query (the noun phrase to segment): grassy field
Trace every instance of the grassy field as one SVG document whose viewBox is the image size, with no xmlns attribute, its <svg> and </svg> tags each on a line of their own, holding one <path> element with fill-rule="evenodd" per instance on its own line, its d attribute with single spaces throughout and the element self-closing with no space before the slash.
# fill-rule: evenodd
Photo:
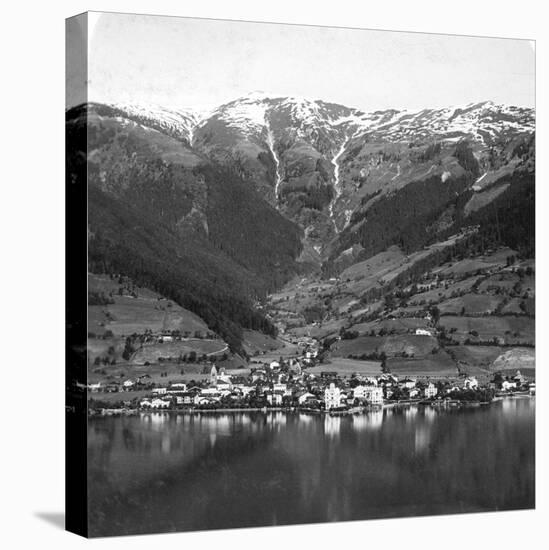
<svg viewBox="0 0 549 550">
<path fill-rule="evenodd" d="M 413 335 L 405 334 L 405 335 L 377 337 L 365 336 L 359 336 L 358 338 L 347 340 L 341 340 L 332 345 L 331 351 L 333 356 L 349 357 L 349 355 L 360 356 L 364 354 L 380 353 L 384 352 L 389 357 L 404 354 L 416 356 L 424 356 L 430 354 L 432 350 L 439 347 L 436 337 L 420 335 Z"/>
<path fill-rule="evenodd" d="M 323 364 L 307 369 L 306 372 L 318 375 L 325 371 L 334 371 L 343 376 L 350 376 L 354 373 L 359 373 L 366 376 L 378 376 L 382 374 L 380 361 L 364 361 L 347 359 L 339 357 L 332 357 L 329 363 Z"/>
<path fill-rule="evenodd" d="M 257 353 L 267 352 L 279 349 L 283 346 L 283 343 L 279 340 L 259 332 L 251 330 L 243 330 L 243 346 L 246 352 L 251 356 Z"/>
<path fill-rule="evenodd" d="M 459 315 L 463 311 L 467 315 L 472 315 L 489 314 L 494 313 L 496 309 L 503 301 L 503 297 L 485 294 L 479 294 L 471 293 L 465 295 L 447 300 L 440 303 L 438 307 L 441 314 L 450 314 Z"/>
<path fill-rule="evenodd" d="M 398 376 L 427 376 L 452 377 L 458 375 L 458 371 L 455 363 L 447 353 L 441 350 L 437 354 L 420 358 L 404 359 L 406 358 L 392 358 L 387 360 L 387 369 L 392 373 Z"/>
<path fill-rule="evenodd" d="M 383 319 L 352 325 L 349 330 L 354 331 L 358 331 L 360 335 L 365 335 L 369 333 L 373 330 L 378 334 L 381 329 L 389 332 L 393 331 L 397 334 L 404 334 L 417 329 L 428 329 L 432 330 L 428 320 L 420 317 L 404 317 L 406 318 L 394 319 Z"/>
<path fill-rule="evenodd" d="M 407 302 L 411 305 L 417 305 L 421 303 L 430 303 L 432 302 L 437 303 L 443 300 L 451 297 L 454 292 L 460 293 L 469 291 L 477 280 L 477 277 L 472 277 L 459 281 L 439 286 L 431 290 L 419 293 L 411 297 Z"/>
<path fill-rule="evenodd" d="M 112 279 L 108 276 L 88 274 L 88 292 L 102 293 L 104 297 L 114 301 L 114 304 L 92 305 L 88 306 L 88 331 L 101 336 L 106 330 L 111 330 L 115 336 L 126 336 L 135 333 L 144 333 L 147 329 L 157 332 L 164 330 L 179 330 L 183 333 L 188 332 L 194 335 L 197 331 L 203 334 L 210 332 L 202 319 L 193 313 L 164 298 L 150 290 L 133 286 L 129 283 L 119 283 L 117 278 Z"/>
<path fill-rule="evenodd" d="M 503 352 L 506 349 L 498 346 L 472 346 L 460 345 L 460 346 L 451 346 L 451 353 L 460 365 L 477 367 L 485 369 L 489 369 L 493 363 Z"/>
<path fill-rule="evenodd" d="M 320 339 L 325 338 L 325 337 L 338 334 L 341 328 L 346 325 L 346 319 L 341 319 L 339 320 L 332 320 L 318 324 L 320 325 L 309 325 L 305 327 L 295 328 L 288 331 L 290 335 L 299 337 L 300 336 L 305 336 Z"/>
<path fill-rule="evenodd" d="M 504 351 L 492 364 L 492 371 L 512 372 L 513 373 L 519 370 L 524 374 L 531 375 L 530 373 L 535 372 L 535 350 L 531 348 L 513 348 Z"/>
<path fill-rule="evenodd" d="M 184 356 L 194 352 L 199 356 L 205 354 L 209 356 L 219 355 L 228 352 L 228 345 L 222 340 L 194 339 L 162 343 L 149 344 L 144 346 L 135 353 L 131 360 L 134 364 L 144 364 L 145 362 L 154 363 L 158 362 L 159 358 L 168 359 L 176 359 L 180 356 Z"/>
<path fill-rule="evenodd" d="M 516 256 L 517 252 L 507 248 L 502 248 L 492 253 L 474 258 L 468 258 L 455 262 L 447 263 L 431 271 L 446 276 L 458 276 L 471 275 L 479 271 L 484 271 L 506 266 L 507 257 L 512 255 Z"/>
<path fill-rule="evenodd" d="M 533 318 L 525 317 L 503 316 L 499 317 L 495 316 L 482 317 L 450 316 L 444 316 L 440 318 L 439 325 L 447 330 L 456 329 L 456 332 L 450 334 L 451 338 L 456 341 L 463 342 L 467 339 L 474 341 L 483 341 L 492 340 L 495 338 L 502 338 L 506 344 L 516 344 L 525 343 L 534 345 L 535 341 L 535 322 Z"/>
</svg>

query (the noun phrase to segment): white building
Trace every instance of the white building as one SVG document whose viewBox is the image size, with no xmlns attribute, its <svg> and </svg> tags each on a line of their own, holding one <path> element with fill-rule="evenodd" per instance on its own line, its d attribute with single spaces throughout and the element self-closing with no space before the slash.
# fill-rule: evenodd
<svg viewBox="0 0 549 550">
<path fill-rule="evenodd" d="M 291 391 L 288 389 L 287 384 L 283 383 L 277 383 L 273 384 L 273 391 L 278 392 L 284 395 L 291 395 Z"/>
<path fill-rule="evenodd" d="M 469 389 L 476 390 L 478 387 L 478 380 L 474 377 L 469 377 L 464 380 L 464 389 Z"/>
<path fill-rule="evenodd" d="M 151 401 L 150 408 L 157 409 L 167 408 L 170 406 L 171 402 L 169 400 L 159 399 L 161 398 L 156 398 Z"/>
<path fill-rule="evenodd" d="M 283 397 L 282 393 L 278 392 L 268 392 L 266 395 L 267 402 L 272 406 L 278 406 L 282 405 L 282 401 Z"/>
<path fill-rule="evenodd" d="M 165 395 L 167 392 L 167 388 L 163 387 L 153 388 L 152 393 L 154 395 Z"/>
<path fill-rule="evenodd" d="M 366 386 L 362 385 L 360 386 L 356 386 L 353 391 L 353 399 L 360 399 L 364 400 L 368 403 L 374 405 L 383 405 L 383 388 L 375 386 Z"/>
<path fill-rule="evenodd" d="M 416 335 L 419 335 L 432 336 L 432 332 L 430 330 L 426 329 L 417 328 L 415 332 Z"/>
<path fill-rule="evenodd" d="M 436 386 L 431 382 L 430 382 L 426 388 L 425 387 L 424 394 L 425 398 L 432 398 L 436 396 L 438 392 L 438 390 Z"/>
<path fill-rule="evenodd" d="M 325 407 L 327 411 L 333 408 L 337 408 L 341 407 L 341 395 L 340 388 L 336 387 L 334 383 L 331 383 L 329 387 L 325 389 L 324 393 L 325 403 Z"/>
<path fill-rule="evenodd" d="M 298 401 L 299 405 L 301 405 L 305 404 L 307 400 L 312 399 L 316 399 L 316 396 L 313 394 L 309 392 L 305 392 L 300 395 L 299 394 Z"/>
<path fill-rule="evenodd" d="M 123 388 L 127 390 L 128 389 L 129 389 L 135 385 L 134 381 L 130 380 L 127 380 L 123 382 Z"/>
<path fill-rule="evenodd" d="M 516 389 L 516 382 L 511 382 L 507 380 L 504 380 L 502 383 L 502 390 L 504 391 L 508 391 L 512 389 Z"/>
<path fill-rule="evenodd" d="M 399 386 L 400 386 L 403 388 L 411 390 L 411 389 L 415 388 L 416 384 L 416 381 L 411 379 L 408 379 L 408 378 L 399 382 Z"/>
<path fill-rule="evenodd" d="M 167 393 L 172 394 L 177 394 L 186 393 L 187 389 L 186 384 L 182 383 L 173 383 L 175 384 L 171 384 L 169 388 L 167 389 Z"/>
</svg>

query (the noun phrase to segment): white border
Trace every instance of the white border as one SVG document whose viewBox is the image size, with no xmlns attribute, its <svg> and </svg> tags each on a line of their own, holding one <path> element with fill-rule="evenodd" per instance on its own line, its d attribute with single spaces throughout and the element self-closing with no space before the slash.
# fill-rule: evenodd
<svg viewBox="0 0 549 550">
<path fill-rule="evenodd" d="M 0 363 L 3 373 L 2 471 L 3 541 L 6 547 L 82 548 L 84 544 L 137 549 L 160 545 L 164 548 L 278 548 L 363 546 L 420 548 L 439 546 L 446 548 L 492 548 L 541 547 L 546 536 L 542 519 L 548 517 L 547 482 L 547 409 L 543 399 L 547 384 L 544 337 L 547 294 L 543 282 L 547 273 L 547 255 L 543 252 L 548 187 L 546 158 L 537 155 L 537 274 L 538 394 L 537 401 L 537 511 L 530 511 L 361 522 L 105 539 L 89 543 L 62 530 L 38 515 L 62 513 L 64 504 L 64 346 L 64 218 L 64 18 L 88 10 L 101 10 L 400 30 L 515 37 L 537 40 L 537 152 L 549 151 L 547 140 L 547 69 L 549 65 L 546 15 L 541 1 L 422 1 L 364 2 L 341 0 L 326 3 L 285 0 L 271 2 L 206 0 L 179 2 L 165 0 L 89 2 L 63 0 L 55 2 L 14 2 L 2 7 L 2 111 L 0 131 L 2 142 L 2 198 L 0 202 L 2 230 L 2 291 L 7 300 L 1 300 L 2 340 Z"/>
</svg>

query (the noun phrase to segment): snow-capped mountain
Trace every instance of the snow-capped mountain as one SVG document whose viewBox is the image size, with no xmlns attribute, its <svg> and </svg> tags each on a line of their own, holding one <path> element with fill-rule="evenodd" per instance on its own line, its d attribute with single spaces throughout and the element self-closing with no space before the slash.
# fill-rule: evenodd
<svg viewBox="0 0 549 550">
<path fill-rule="evenodd" d="M 208 115 L 208 111 L 191 109 L 170 109 L 155 105 L 131 104 L 111 104 L 108 106 L 120 112 L 121 117 L 131 120 L 145 127 L 156 129 L 180 140 L 184 140 L 191 144 L 193 139 L 195 130 Z"/>
<path fill-rule="evenodd" d="M 412 111 L 391 109 L 368 112 L 338 104 L 298 97 L 278 97 L 256 92 L 221 105 L 209 111 L 137 105 L 94 105 L 95 115 L 125 128 L 140 144 L 139 155 L 156 154 L 164 161 L 191 166 L 210 161 L 229 166 L 268 203 L 304 230 L 303 241 L 311 254 L 325 257 L 359 241 L 374 208 L 388 197 L 400 197 L 412 185 L 434 185 L 432 193 L 447 201 L 451 198 L 445 192 L 452 187 L 452 193 L 474 193 L 466 202 L 464 213 L 470 215 L 493 200 L 506 189 L 506 178 L 517 171 L 533 171 L 533 134 L 535 130 L 535 118 L 533 109 L 495 104 L 489 101 L 460 106 Z M 449 214 L 442 220 L 432 220 L 433 232 L 448 226 L 457 217 Z M 200 198 L 203 219 L 207 201 Z"/>
</svg>

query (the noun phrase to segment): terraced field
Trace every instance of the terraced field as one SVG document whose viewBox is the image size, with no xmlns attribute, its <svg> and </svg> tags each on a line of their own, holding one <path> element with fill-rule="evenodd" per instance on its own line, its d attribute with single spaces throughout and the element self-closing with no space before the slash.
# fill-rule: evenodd
<svg viewBox="0 0 549 550">
<path fill-rule="evenodd" d="M 387 357 L 405 354 L 409 356 L 424 356 L 430 354 L 435 349 L 439 347 L 437 339 L 431 336 L 417 335 L 408 335 L 382 336 L 384 337 L 361 336 L 348 340 L 341 340 L 332 345 L 331 352 L 334 357 L 358 357 L 375 353 L 385 353 Z"/>
</svg>

